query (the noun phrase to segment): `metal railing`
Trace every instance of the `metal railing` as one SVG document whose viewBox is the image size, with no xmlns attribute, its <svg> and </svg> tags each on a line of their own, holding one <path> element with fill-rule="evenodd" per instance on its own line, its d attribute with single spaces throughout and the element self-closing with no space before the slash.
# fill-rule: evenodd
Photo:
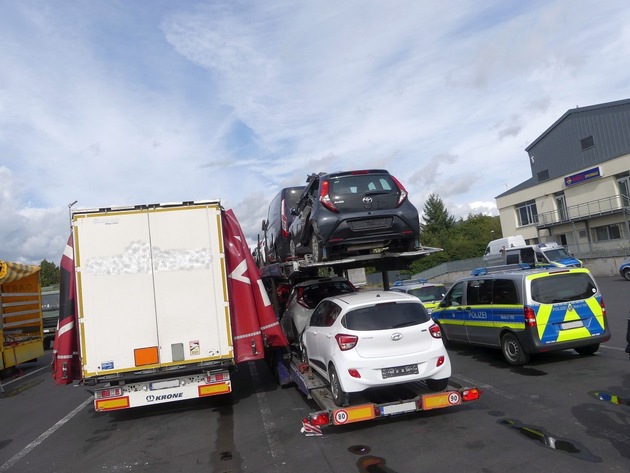
<svg viewBox="0 0 630 473">
<path fill-rule="evenodd" d="M 630 205 L 630 199 L 626 196 L 618 194 L 618 195 L 587 202 L 562 208 L 556 210 L 540 213 L 536 215 L 537 220 L 536 227 L 543 227 L 557 224 L 568 223 L 572 221 L 581 220 L 593 217 L 626 211 Z"/>
</svg>

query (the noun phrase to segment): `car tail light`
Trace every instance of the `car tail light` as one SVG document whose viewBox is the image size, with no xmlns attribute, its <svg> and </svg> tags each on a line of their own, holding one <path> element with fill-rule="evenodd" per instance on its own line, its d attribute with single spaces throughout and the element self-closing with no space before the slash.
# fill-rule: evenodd
<svg viewBox="0 0 630 473">
<path fill-rule="evenodd" d="M 333 204 L 329 194 L 329 180 L 324 180 L 321 184 L 321 188 L 320 193 L 319 200 L 325 207 L 334 212 L 338 212 L 338 210 Z"/>
<path fill-rule="evenodd" d="M 536 317 L 534 311 L 531 307 L 525 307 L 524 310 L 525 325 L 529 327 L 535 327 L 537 326 Z"/>
<path fill-rule="evenodd" d="M 308 309 L 310 309 L 310 308 L 303 298 L 304 289 L 305 288 L 302 287 L 298 288 L 298 292 L 296 296 L 296 302 L 300 305 Z"/>
<path fill-rule="evenodd" d="M 352 349 L 355 347 L 358 341 L 358 337 L 353 335 L 337 334 L 335 337 L 339 346 L 340 350 L 345 351 Z"/>
<path fill-rule="evenodd" d="M 445 357 L 443 356 L 439 356 L 436 365 L 436 367 L 439 367 L 443 365 L 445 361 Z"/>
<path fill-rule="evenodd" d="M 442 338 L 440 327 L 436 324 L 433 324 L 429 329 L 430 334 L 435 338 Z"/>
<path fill-rule="evenodd" d="M 602 315 L 606 316 L 606 310 L 604 300 L 602 296 L 599 302 L 602 310 Z"/>
<path fill-rule="evenodd" d="M 407 198 L 408 194 L 405 188 L 404 187 L 396 177 L 392 176 L 391 176 L 395 183 L 399 189 L 400 192 L 397 204 L 397 207 L 401 205 Z"/>
<path fill-rule="evenodd" d="M 348 369 L 348 373 L 351 377 L 356 378 L 361 378 L 361 376 L 358 370 L 354 369 Z"/>
<path fill-rule="evenodd" d="M 281 233 L 283 237 L 288 238 L 289 234 L 288 229 L 288 221 L 286 213 L 285 202 L 285 201 L 284 197 L 281 201 Z"/>
<path fill-rule="evenodd" d="M 471 401 L 479 399 L 481 393 L 479 389 L 475 388 L 471 388 L 469 389 L 465 389 L 462 393 L 462 397 L 463 401 Z"/>
</svg>

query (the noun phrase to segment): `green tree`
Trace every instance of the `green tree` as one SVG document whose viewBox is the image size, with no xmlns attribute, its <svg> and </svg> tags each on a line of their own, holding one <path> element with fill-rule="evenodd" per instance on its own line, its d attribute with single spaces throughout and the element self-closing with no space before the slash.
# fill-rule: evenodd
<svg viewBox="0 0 630 473">
<path fill-rule="evenodd" d="M 425 237 L 430 238 L 438 236 L 442 236 L 455 225 L 455 219 L 448 212 L 442 200 L 436 194 L 430 194 L 424 205 L 422 219 L 425 222 L 420 224 L 421 238 L 424 244 Z"/>
<path fill-rule="evenodd" d="M 60 284 L 60 269 L 54 262 L 48 262 L 45 258 L 40 264 L 40 280 L 42 287 Z"/>
</svg>

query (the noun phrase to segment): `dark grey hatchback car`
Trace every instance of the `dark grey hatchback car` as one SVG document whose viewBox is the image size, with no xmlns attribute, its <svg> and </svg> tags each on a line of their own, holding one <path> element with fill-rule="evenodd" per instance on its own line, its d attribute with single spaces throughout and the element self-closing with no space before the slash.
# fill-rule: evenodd
<svg viewBox="0 0 630 473">
<path fill-rule="evenodd" d="M 393 252 L 412 251 L 419 247 L 419 217 L 417 209 L 408 199 L 407 192 L 400 182 L 385 169 L 368 170 L 313 174 L 308 176 L 307 183 L 296 208 L 291 210 L 295 217 L 290 227 L 290 247 L 293 256 L 311 254 L 314 262 L 341 257 L 368 253 L 373 250 L 386 248 Z"/>
</svg>

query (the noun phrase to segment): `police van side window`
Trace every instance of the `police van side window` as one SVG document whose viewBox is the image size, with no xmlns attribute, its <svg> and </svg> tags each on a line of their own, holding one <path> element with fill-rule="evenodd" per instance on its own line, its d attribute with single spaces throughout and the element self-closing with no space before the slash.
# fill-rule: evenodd
<svg viewBox="0 0 630 473">
<path fill-rule="evenodd" d="M 467 305 L 487 305 L 491 303 L 491 294 L 492 280 L 482 280 L 469 281 L 467 288 Z"/>
<path fill-rule="evenodd" d="M 445 306 L 458 306 L 462 304 L 462 300 L 464 287 L 464 282 L 459 282 L 454 285 L 449 292 L 446 297 L 444 303 Z"/>
<path fill-rule="evenodd" d="M 519 304 L 518 297 L 518 293 L 514 282 L 515 281 L 511 280 L 498 279 L 494 281 L 493 292 L 493 304 L 504 305 L 510 305 Z"/>
</svg>

